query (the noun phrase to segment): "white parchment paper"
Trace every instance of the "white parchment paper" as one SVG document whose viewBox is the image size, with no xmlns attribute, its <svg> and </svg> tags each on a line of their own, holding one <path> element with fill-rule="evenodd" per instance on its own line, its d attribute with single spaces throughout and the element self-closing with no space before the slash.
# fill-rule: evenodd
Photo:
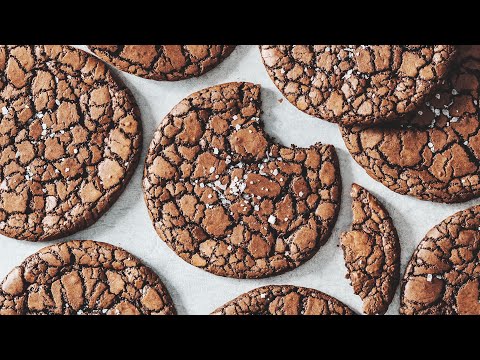
<svg viewBox="0 0 480 360">
<path fill-rule="evenodd" d="M 179 314 L 208 314 L 221 305 L 239 295 L 256 287 L 271 284 L 288 284 L 315 288 L 339 299 L 361 314 L 362 302 L 354 293 L 345 276 L 346 271 L 339 242 L 339 234 L 349 228 L 351 221 L 351 199 L 349 195 L 352 182 L 358 183 L 374 194 L 387 208 L 399 233 L 402 255 L 402 273 L 413 251 L 429 229 L 451 214 L 480 203 L 480 199 L 460 204 L 448 205 L 423 201 L 397 194 L 370 178 L 348 153 L 336 125 L 308 116 L 297 109 L 286 100 L 279 102 L 283 97 L 268 76 L 262 63 L 258 47 L 253 45 L 241 45 L 221 64 L 201 77 L 177 82 L 159 82 L 147 80 L 114 70 L 132 91 L 141 110 L 144 136 L 142 157 L 133 177 L 124 193 L 108 212 L 93 226 L 60 241 L 75 239 L 89 239 L 106 242 L 122 247 L 139 258 L 159 275 L 169 290 Z M 282 275 L 259 280 L 241 280 L 218 277 L 188 264 L 179 258 L 157 235 L 150 221 L 143 198 L 141 183 L 145 155 L 155 130 L 167 113 L 186 96 L 203 88 L 231 81 L 247 81 L 260 84 L 262 89 L 263 113 L 262 118 L 267 132 L 284 145 L 293 144 L 306 147 L 317 142 L 334 145 L 340 160 L 343 187 L 341 211 L 331 237 L 312 259 L 298 268 Z M 10 239 L 0 235 L 0 279 L 32 253 L 52 243 L 33 243 Z M 400 292 L 398 288 L 394 302 L 390 306 L 388 314 L 398 314 Z"/>
</svg>

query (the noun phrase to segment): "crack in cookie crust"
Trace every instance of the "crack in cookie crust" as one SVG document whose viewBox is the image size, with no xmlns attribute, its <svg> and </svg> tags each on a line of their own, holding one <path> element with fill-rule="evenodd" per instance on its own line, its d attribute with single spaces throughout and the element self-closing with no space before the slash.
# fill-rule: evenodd
<svg viewBox="0 0 480 360">
<path fill-rule="evenodd" d="M 142 264 L 128 252 L 108 244 L 91 241 L 71 241 L 44 248 L 26 259 L 22 264 L 11 271 L 0 285 L 0 315 L 47 315 L 58 314 L 73 315 L 77 314 L 116 315 L 138 315 L 142 314 L 175 315 L 175 309 L 168 293 L 161 281 L 154 272 Z"/>
<path fill-rule="evenodd" d="M 342 134 L 346 145 L 353 157 L 367 172 L 370 176 L 396 192 L 414 196 L 420 199 L 448 203 L 467 201 L 480 195 L 480 180 L 479 176 L 480 162 L 479 104 L 480 62 L 480 45 L 458 46 L 458 56 L 452 67 L 446 80 L 427 100 L 420 108 L 397 123 L 369 128 L 355 127 L 342 127 Z"/>
<path fill-rule="evenodd" d="M 354 315 L 354 312 L 345 305 L 336 299 L 317 290 L 306 288 L 291 286 L 278 286 L 272 285 L 255 289 L 232 300 L 213 312 L 212 315 Z"/>
<path fill-rule="evenodd" d="M 345 125 L 362 124 L 364 125 L 397 120 L 398 116 L 414 110 L 426 95 L 435 87 L 445 75 L 448 66 L 455 52 L 454 46 L 446 45 L 261 45 L 260 49 L 263 61 L 268 73 L 278 88 L 293 105 L 310 115 L 329 121 Z"/>
<path fill-rule="evenodd" d="M 428 314 L 441 315 L 467 314 L 474 315 L 480 315 L 480 295 L 479 291 L 480 279 L 480 206 L 474 206 L 451 216 L 429 231 L 415 251 L 406 269 L 402 282 L 402 292 L 400 313 L 408 315 L 424 315 Z"/>
<path fill-rule="evenodd" d="M 141 146 L 141 126 L 139 112 L 133 98 L 125 87 L 115 80 L 102 62 L 80 50 L 59 46 L 0 46 L 0 232 L 7 236 L 23 240 L 40 241 L 50 240 L 71 234 L 92 224 L 114 203 L 126 185 L 137 164 Z"/>
<path fill-rule="evenodd" d="M 350 279 L 355 294 L 359 295 L 363 301 L 363 312 L 369 315 L 383 314 L 387 311 L 395 293 L 400 277 L 400 246 L 397 233 L 389 214 L 382 204 L 366 190 L 357 184 L 353 184 L 351 194 L 353 200 L 352 204 L 353 222 L 350 231 L 342 234 L 341 241 L 345 262 L 348 272 L 346 277 Z"/>
<path fill-rule="evenodd" d="M 259 118 L 261 110 L 260 87 L 250 83 L 229 83 L 202 90 L 181 101 L 167 116 L 155 134 L 146 159 L 143 184 L 146 203 L 157 233 L 180 257 L 191 264 L 218 275 L 240 278 L 258 278 L 280 273 L 295 268 L 310 258 L 327 240 L 337 217 L 340 201 L 340 175 L 334 146 L 317 144 L 307 149 L 282 147 L 274 143 L 267 135 Z"/>
<path fill-rule="evenodd" d="M 111 64 L 121 70 L 147 79 L 175 81 L 199 76 L 205 73 L 220 63 L 234 50 L 235 46 L 231 45 L 89 45 L 90 49 L 103 60 Z"/>
</svg>

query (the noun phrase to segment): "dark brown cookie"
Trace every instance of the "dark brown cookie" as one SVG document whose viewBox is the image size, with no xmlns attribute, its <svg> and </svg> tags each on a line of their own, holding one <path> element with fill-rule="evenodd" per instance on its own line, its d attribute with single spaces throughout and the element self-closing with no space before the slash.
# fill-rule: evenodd
<svg viewBox="0 0 480 360">
<path fill-rule="evenodd" d="M 355 127 L 342 129 L 343 138 L 348 149 L 354 158 L 367 172 L 373 178 L 398 193 L 411 195 L 423 200 L 449 203 L 466 201 L 480 195 L 480 179 L 479 175 L 480 159 L 479 105 L 480 77 L 480 46 L 458 46 L 458 56 L 444 84 L 431 95 L 429 99 L 414 113 L 408 115 L 398 123 L 368 128 Z"/>
<path fill-rule="evenodd" d="M 155 134 L 147 155 L 144 174 L 144 192 L 147 205 L 156 230 L 160 236 L 182 259 L 217 275 L 241 278 L 257 278 L 276 274 L 296 267 L 310 258 L 328 238 L 337 216 L 340 200 L 340 174 L 334 146 L 317 144 L 307 149 L 283 147 L 273 142 L 264 131 L 259 117 L 261 112 L 260 87 L 251 83 L 228 83 L 199 91 L 182 100 L 166 117 Z"/>
<path fill-rule="evenodd" d="M 103 63 L 85 52 L 65 46 L 2 46 L 0 53 L 0 233 L 13 238 L 35 241 L 51 240 L 73 233 L 92 224 L 110 207 L 124 189 L 138 162 L 141 144 L 141 124 L 138 110 L 133 98 L 125 87 L 116 81 Z"/>
<path fill-rule="evenodd" d="M 0 285 L 0 315 L 55 314 L 78 315 L 82 314 L 91 315 L 138 315 L 142 314 L 175 315 L 175 309 L 168 292 L 156 274 L 129 253 L 117 247 L 103 243 L 91 241 L 71 241 L 44 248 L 26 259 L 22 264 L 11 271 Z"/>
<path fill-rule="evenodd" d="M 467 314 L 480 315 L 480 205 L 478 205 L 450 216 L 441 223 L 428 232 L 414 253 L 406 269 L 402 284 L 402 292 L 400 313 L 410 315 L 416 314 L 423 315 L 429 314 L 442 315 Z"/>
<path fill-rule="evenodd" d="M 353 311 L 340 301 L 315 289 L 292 286 L 269 285 L 255 289 L 236 298 L 214 311 L 211 315 L 354 315 Z"/>
<path fill-rule="evenodd" d="M 387 211 L 369 192 L 357 184 L 353 184 L 351 194 L 353 200 L 352 204 L 353 222 L 350 231 L 342 234 L 341 241 L 346 266 L 348 271 L 347 276 L 350 280 L 355 293 L 360 296 L 363 301 L 363 312 L 369 315 L 384 314 L 393 298 L 400 278 L 400 246 L 397 232 Z"/>
<path fill-rule="evenodd" d="M 200 76 L 214 67 L 221 62 L 234 50 L 235 46 L 231 45 L 89 45 L 90 49 L 103 60 L 111 64 L 121 70 L 147 79 L 175 81 Z"/>
<path fill-rule="evenodd" d="M 439 82 L 444 76 L 455 51 L 454 46 L 444 45 L 261 45 L 261 52 L 263 61 L 271 78 L 279 89 L 291 103 L 307 114 L 344 125 L 363 124 L 370 124 L 397 120 L 398 116 L 414 110 L 422 100 Z"/>
</svg>

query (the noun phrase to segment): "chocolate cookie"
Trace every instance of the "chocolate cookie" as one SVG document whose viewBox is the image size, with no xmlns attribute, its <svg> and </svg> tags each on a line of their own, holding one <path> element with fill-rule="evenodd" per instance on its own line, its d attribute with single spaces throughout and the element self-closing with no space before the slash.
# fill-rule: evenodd
<svg viewBox="0 0 480 360">
<path fill-rule="evenodd" d="M 342 129 L 343 138 L 349 151 L 357 162 L 376 180 L 381 182 L 395 192 L 411 195 L 421 199 L 449 203 L 465 201 L 480 195 L 480 180 L 479 176 L 480 156 L 479 110 L 480 54 L 480 45 L 458 47 L 458 56 L 444 84 L 432 94 L 428 100 L 414 113 L 408 115 L 398 123 L 370 128 L 355 127 Z"/>
<path fill-rule="evenodd" d="M 270 76 L 278 88 L 293 105 L 310 115 L 326 120 L 344 125 L 363 124 L 396 121 L 398 117 L 415 109 L 426 95 L 436 86 L 444 76 L 455 51 L 454 46 L 444 45 L 262 45 L 260 49 L 263 61 Z"/>
<path fill-rule="evenodd" d="M 271 285 L 258 288 L 242 295 L 227 303 L 213 312 L 212 315 L 354 315 L 354 312 L 338 300 L 317 290 L 293 286 L 283 286 Z"/>
<path fill-rule="evenodd" d="M 136 315 L 144 314 L 175 315 L 175 309 L 167 290 L 154 272 L 124 250 L 108 244 L 91 241 L 71 241 L 44 248 L 26 259 L 22 264 L 11 271 L 0 285 L 0 315 L 55 314 L 76 315 L 74 314 Z"/>
<path fill-rule="evenodd" d="M 138 110 L 134 100 L 127 89 L 113 78 L 104 63 L 80 50 L 65 46 L 0 46 L 0 233 L 13 238 L 35 241 L 49 240 L 65 236 L 91 225 L 114 203 L 126 185 L 136 166 L 139 157 L 141 144 L 141 124 Z"/>
<path fill-rule="evenodd" d="M 296 267 L 310 258 L 328 239 L 337 216 L 340 200 L 340 174 L 334 146 L 317 144 L 307 149 L 283 147 L 273 142 L 264 131 L 259 117 L 261 112 L 260 87 L 251 83 L 228 83 L 199 91 L 182 100 L 166 117 L 155 134 L 147 155 L 143 183 L 146 202 L 156 230 L 162 239 L 185 261 L 218 275 L 239 278 L 259 278 L 279 273 Z"/>
<path fill-rule="evenodd" d="M 199 76 L 207 72 L 221 62 L 234 50 L 235 46 L 231 45 L 89 45 L 90 49 L 103 60 L 111 64 L 121 70 L 147 79 L 175 81 Z"/>
<path fill-rule="evenodd" d="M 416 314 L 422 315 L 427 314 L 444 315 L 465 314 L 480 315 L 480 205 L 478 205 L 450 216 L 441 223 L 428 232 L 414 253 L 406 269 L 402 284 L 402 292 L 400 313 L 409 315 Z"/>
<path fill-rule="evenodd" d="M 341 243 L 344 254 L 345 263 L 348 271 L 347 276 L 350 280 L 355 294 L 359 295 L 363 301 L 363 312 L 368 315 L 385 314 L 393 298 L 400 278 L 400 246 L 397 232 L 387 211 L 369 192 L 357 184 L 353 184 L 351 194 L 353 200 L 352 204 L 353 220 L 351 231 L 341 234 Z"/>
</svg>

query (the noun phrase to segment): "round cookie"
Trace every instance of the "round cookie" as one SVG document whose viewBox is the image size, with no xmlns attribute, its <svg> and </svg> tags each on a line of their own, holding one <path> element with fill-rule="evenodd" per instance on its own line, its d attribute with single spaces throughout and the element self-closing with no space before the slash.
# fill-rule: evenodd
<svg viewBox="0 0 480 360">
<path fill-rule="evenodd" d="M 259 117 L 261 112 L 260 87 L 251 83 L 228 83 L 204 89 L 185 98 L 167 115 L 155 134 L 146 159 L 143 184 L 146 203 L 155 228 L 161 238 L 184 260 L 217 275 L 239 278 L 257 278 L 273 275 L 295 268 L 313 256 L 329 237 L 339 209 L 341 188 L 337 156 L 333 146 L 317 144 L 306 149 L 283 147 L 273 142 L 264 131 Z"/>
<path fill-rule="evenodd" d="M 341 244 L 347 270 L 347 277 L 351 282 L 355 294 L 360 296 L 363 301 L 363 310 L 365 314 L 370 315 L 384 314 L 392 301 L 400 278 L 400 245 L 398 236 L 392 220 L 388 212 L 380 202 L 371 194 L 367 190 L 356 184 L 353 184 L 351 193 L 352 199 L 352 208 L 353 220 L 350 231 L 341 234 Z"/>
<path fill-rule="evenodd" d="M 125 87 L 114 79 L 104 63 L 84 52 L 67 46 L 40 46 L 0 46 L 0 233 L 16 239 L 39 241 L 51 240 L 71 234 L 92 224 L 112 205 L 122 192 L 137 165 L 141 149 L 141 126 L 139 112 L 133 98 Z"/>
<path fill-rule="evenodd" d="M 89 45 L 90 50 L 92 51 L 103 60 L 111 64 L 121 70 L 147 79 L 175 81 L 199 76 L 205 73 L 223 61 L 234 49 L 235 45 Z"/>
<path fill-rule="evenodd" d="M 340 301 L 315 289 L 292 286 L 269 285 L 255 289 L 236 298 L 214 311 L 211 315 L 354 315 L 353 311 Z"/>
<path fill-rule="evenodd" d="M 0 284 L 0 315 L 51 315 L 55 314 L 74 315 L 100 315 L 104 314 L 109 315 L 174 315 L 176 311 L 167 290 L 155 273 L 130 254 L 122 249 L 105 243 L 90 241 L 69 241 L 44 248 L 28 258 L 19 266 L 13 269 Z"/>
<path fill-rule="evenodd" d="M 427 233 L 426 237 L 420 243 L 407 266 L 402 283 L 402 289 L 400 313 L 410 315 L 454 315 L 459 314 L 480 315 L 480 205 L 478 205 L 450 216 Z"/>
<path fill-rule="evenodd" d="M 455 51 L 454 47 L 449 45 L 262 45 L 260 49 L 262 58 L 268 73 L 278 88 L 293 105 L 310 115 L 343 125 L 363 124 L 364 125 L 397 120 L 398 116 L 414 110 L 426 95 L 432 91 L 444 76 Z"/>
<path fill-rule="evenodd" d="M 398 123 L 370 128 L 352 127 L 342 127 L 342 134 L 346 145 L 353 157 L 367 172 L 373 178 L 398 193 L 411 195 L 423 200 L 451 203 L 466 201 L 480 195 L 480 180 L 479 176 L 480 156 L 480 146 L 479 119 L 480 45 L 458 46 L 458 55 L 444 84 L 434 92 L 416 112 L 408 115 Z"/>
</svg>

